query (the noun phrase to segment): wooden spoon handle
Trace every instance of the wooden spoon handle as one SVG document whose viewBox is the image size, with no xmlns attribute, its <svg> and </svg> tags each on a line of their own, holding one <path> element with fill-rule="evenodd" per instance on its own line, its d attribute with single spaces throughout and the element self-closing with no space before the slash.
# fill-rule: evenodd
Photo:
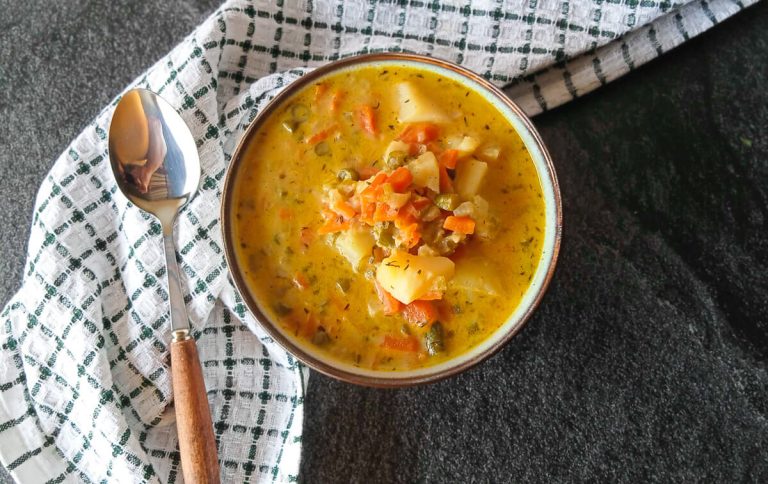
<svg viewBox="0 0 768 484">
<path fill-rule="evenodd" d="M 186 483 L 195 483 L 216 484 L 220 483 L 220 478 L 216 444 L 201 366 L 195 342 L 184 329 L 176 332 L 171 343 L 171 364 L 176 417 L 183 475 Z"/>
</svg>

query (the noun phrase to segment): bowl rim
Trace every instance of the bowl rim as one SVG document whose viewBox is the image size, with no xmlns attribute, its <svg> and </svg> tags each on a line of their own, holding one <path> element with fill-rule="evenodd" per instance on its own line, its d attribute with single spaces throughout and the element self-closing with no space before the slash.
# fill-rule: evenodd
<svg viewBox="0 0 768 484">
<path fill-rule="evenodd" d="M 407 387 L 440 381 L 463 372 L 488 359 L 501 350 L 527 323 L 546 293 L 556 268 L 562 237 L 562 201 L 558 180 L 551 157 L 540 135 L 529 118 L 519 106 L 500 89 L 484 78 L 470 70 L 446 60 L 418 54 L 395 52 L 379 52 L 346 57 L 329 63 L 308 72 L 291 83 L 276 95 L 251 121 L 238 141 L 230 159 L 225 178 L 220 207 L 221 230 L 228 271 L 244 303 L 262 329 L 287 352 L 311 368 L 333 378 L 349 383 L 372 387 L 387 388 Z M 235 250 L 230 217 L 234 196 L 234 174 L 238 172 L 243 158 L 243 153 L 258 129 L 269 116 L 300 89 L 331 73 L 355 66 L 383 62 L 403 61 L 418 64 L 424 64 L 452 71 L 462 77 L 474 82 L 487 91 L 516 115 L 533 140 L 541 154 L 552 189 L 555 204 L 554 241 L 547 271 L 533 300 L 514 326 L 484 351 L 460 363 L 437 372 L 423 375 L 399 377 L 381 377 L 356 374 L 329 364 L 310 354 L 283 334 L 262 310 L 248 288 L 241 271 L 237 270 Z"/>
</svg>

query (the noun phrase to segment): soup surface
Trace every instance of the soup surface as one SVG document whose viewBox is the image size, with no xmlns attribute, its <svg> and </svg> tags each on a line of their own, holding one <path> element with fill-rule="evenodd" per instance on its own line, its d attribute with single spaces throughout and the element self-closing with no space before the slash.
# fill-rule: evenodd
<svg viewBox="0 0 768 484">
<path fill-rule="evenodd" d="M 233 227 L 236 251 L 247 285 L 265 313 L 299 344 L 349 364 L 373 370 L 406 370 L 434 365 L 465 352 L 492 334 L 516 309 L 540 261 L 545 227 L 545 208 L 537 172 L 520 137 L 495 106 L 466 86 L 436 73 L 406 65 L 383 65 L 351 69 L 330 75 L 300 90 L 265 120 L 243 153 L 244 159 L 234 184 Z"/>
</svg>

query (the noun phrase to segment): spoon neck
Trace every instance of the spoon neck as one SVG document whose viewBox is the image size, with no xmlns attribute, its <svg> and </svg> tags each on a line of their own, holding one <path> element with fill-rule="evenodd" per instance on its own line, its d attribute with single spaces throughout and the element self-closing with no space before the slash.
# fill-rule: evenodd
<svg viewBox="0 0 768 484">
<path fill-rule="evenodd" d="M 176 259 L 176 254 L 172 231 L 172 224 L 163 224 L 164 229 L 164 242 L 167 268 L 168 278 L 168 288 L 170 304 L 171 327 L 174 333 L 181 330 L 185 330 L 189 331 L 190 328 L 188 316 L 181 287 L 180 273 Z M 168 233 L 165 233 L 165 227 L 171 227 Z"/>
</svg>

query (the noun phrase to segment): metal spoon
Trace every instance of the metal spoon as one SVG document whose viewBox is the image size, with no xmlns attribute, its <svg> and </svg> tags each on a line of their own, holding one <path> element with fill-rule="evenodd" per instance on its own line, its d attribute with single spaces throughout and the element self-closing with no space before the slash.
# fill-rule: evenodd
<svg viewBox="0 0 768 484">
<path fill-rule="evenodd" d="M 153 92 L 142 89 L 134 89 L 125 94 L 116 107 L 109 131 L 109 153 L 112 169 L 119 188 L 135 205 L 158 218 L 162 226 L 169 284 L 172 341 L 170 345 L 173 388 L 183 476 L 186 482 L 218 483 L 220 479 L 215 439 L 200 363 L 194 338 L 190 334 L 190 326 L 180 286 L 173 236 L 173 225 L 179 211 L 197 192 L 201 174 L 200 163 L 195 142 L 188 127 L 172 106 Z"/>
</svg>

